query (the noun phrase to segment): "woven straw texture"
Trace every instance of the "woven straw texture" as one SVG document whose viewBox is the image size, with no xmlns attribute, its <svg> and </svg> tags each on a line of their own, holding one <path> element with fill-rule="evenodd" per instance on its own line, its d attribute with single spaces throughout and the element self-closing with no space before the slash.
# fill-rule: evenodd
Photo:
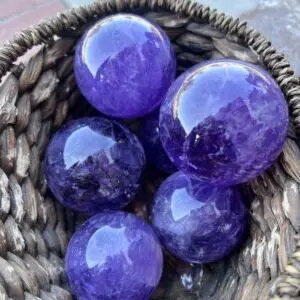
<svg viewBox="0 0 300 300">
<path fill-rule="evenodd" d="M 249 202 L 250 219 L 249 234 L 242 248 L 226 260 L 202 267 L 192 267 L 167 258 L 169 274 L 165 275 L 153 299 L 241 299 L 245 300 L 266 299 L 300 299 L 300 237 L 298 233 L 300 221 L 300 154 L 297 137 L 300 132 L 300 89 L 299 82 L 288 62 L 273 48 L 268 40 L 244 22 L 197 3 L 183 0 L 107 0 L 70 10 L 16 34 L 14 39 L 6 43 L 0 50 L 0 76 L 2 80 L 0 91 L 0 299 L 31 300 L 37 299 L 50 300 L 62 300 L 71 299 L 63 269 L 63 260 L 68 242 L 73 233 L 78 217 L 62 208 L 48 192 L 43 170 L 43 156 L 51 135 L 67 120 L 76 117 L 93 114 L 93 110 L 82 98 L 76 86 L 73 73 L 73 57 L 75 43 L 87 26 L 102 16 L 123 11 L 141 14 L 156 22 L 166 31 L 173 43 L 178 58 L 178 74 L 194 64 L 210 58 L 231 57 L 262 65 L 277 81 L 286 97 L 290 113 L 290 130 L 283 152 L 272 168 L 251 183 L 243 186 L 242 190 Z M 185 292 L 176 281 L 184 269 L 196 273 L 194 286 L 190 292 Z M 43 45 L 26 64 L 15 64 L 16 60 L 35 45 Z M 145 214 L 144 206 L 138 201 L 135 211 Z"/>
</svg>

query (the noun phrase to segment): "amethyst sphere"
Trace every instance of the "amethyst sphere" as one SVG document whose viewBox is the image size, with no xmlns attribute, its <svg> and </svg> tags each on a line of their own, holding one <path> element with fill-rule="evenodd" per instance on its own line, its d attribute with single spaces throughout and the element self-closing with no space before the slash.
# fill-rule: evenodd
<svg viewBox="0 0 300 300">
<path fill-rule="evenodd" d="M 245 209 L 237 187 L 212 187 L 196 179 L 189 177 L 182 172 L 177 172 L 164 181 L 157 192 L 152 211 L 152 222 L 163 244 L 171 253 L 181 259 L 191 263 L 206 263 L 215 261 L 221 259 L 228 254 L 235 248 L 242 238 L 246 223 L 246 218 Z"/>
<path fill-rule="evenodd" d="M 279 87 L 266 71 L 252 64 L 230 59 L 208 61 L 197 65 L 180 76 L 171 87 L 160 111 L 160 135 L 162 143 L 171 160 L 177 167 L 190 175 L 194 175 L 206 182 L 213 185 L 233 185 L 248 181 L 265 171 L 276 160 L 282 149 L 287 134 L 288 122 L 288 111 L 284 96 Z"/>
<path fill-rule="evenodd" d="M 170 160 L 161 144 L 159 133 L 159 113 L 155 112 L 143 119 L 140 130 L 139 135 L 140 140 L 144 148 L 147 159 L 147 161 L 153 165 L 157 168 L 167 173 L 173 173 L 177 170 L 173 163 Z"/>
<path fill-rule="evenodd" d="M 45 171 L 49 188 L 57 199 L 66 206 L 80 212 L 92 214 L 104 209 L 118 209 L 123 207 L 130 202 L 137 191 L 139 184 L 139 180 L 145 164 L 145 155 L 142 147 L 136 136 L 123 126 L 117 122 L 100 117 L 93 117 L 71 121 L 64 126 L 55 134 L 48 147 L 45 159 Z"/>
<path fill-rule="evenodd" d="M 113 299 L 118 300 L 145 300 L 149 298 L 155 289 L 160 279 L 163 266 L 163 259 L 161 247 L 157 238 L 152 228 L 147 224 L 133 214 L 122 212 L 103 213 L 96 214 L 79 228 L 73 236 L 68 247 L 65 260 L 65 269 L 72 290 L 78 300 L 109 300 Z"/>
<path fill-rule="evenodd" d="M 77 46 L 74 63 L 74 69 L 77 83 L 82 93 L 91 104 L 101 112 L 112 117 L 130 119 L 143 116 L 151 112 L 160 105 L 168 89 L 175 78 L 176 68 L 176 58 L 171 44 L 165 33 L 156 25 L 145 19 L 135 15 L 127 14 L 116 14 L 100 20 L 85 33 Z"/>
</svg>

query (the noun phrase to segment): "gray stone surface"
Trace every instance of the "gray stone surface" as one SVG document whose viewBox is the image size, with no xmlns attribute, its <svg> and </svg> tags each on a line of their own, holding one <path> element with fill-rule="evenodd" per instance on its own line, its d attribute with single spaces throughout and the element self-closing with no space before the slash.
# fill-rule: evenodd
<svg viewBox="0 0 300 300">
<path fill-rule="evenodd" d="M 76 6 L 88 4 L 93 2 L 93 0 L 63 0 L 63 1 L 67 6 L 74 7 Z"/>
<path fill-rule="evenodd" d="M 244 0 L 240 1 L 234 0 L 197 0 L 197 2 L 210 6 L 231 15 L 237 16 L 241 15 L 241 14 L 255 9 L 258 5 L 262 4 L 262 3 L 267 0 Z"/>
<path fill-rule="evenodd" d="M 270 0 L 272 1 L 267 1 L 262 5 L 258 6 L 256 9 L 241 15 L 241 19 L 246 19 L 248 23 L 269 38 L 276 49 L 285 54 L 298 76 L 300 75 L 300 54 L 299 50 L 300 44 L 300 0 Z"/>
</svg>

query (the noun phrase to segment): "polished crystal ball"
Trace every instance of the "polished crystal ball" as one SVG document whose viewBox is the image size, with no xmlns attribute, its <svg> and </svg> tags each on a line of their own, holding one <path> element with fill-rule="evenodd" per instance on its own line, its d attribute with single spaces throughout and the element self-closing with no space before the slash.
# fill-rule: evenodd
<svg viewBox="0 0 300 300">
<path fill-rule="evenodd" d="M 88 213 L 92 214 L 104 209 L 119 209 L 127 205 L 136 193 L 139 185 L 139 181 L 145 164 L 145 155 L 142 146 L 135 135 L 126 128 L 115 121 L 100 117 L 93 117 L 71 121 L 64 126 L 55 134 L 48 147 L 45 159 L 45 172 L 49 188 L 57 199 L 66 206 L 83 213 Z"/>
<path fill-rule="evenodd" d="M 185 261 L 192 263 L 206 263 L 215 261 L 221 259 L 227 255 L 238 245 L 242 238 L 246 224 L 246 215 L 244 206 L 239 192 L 237 187 L 212 187 L 194 178 L 189 177 L 182 172 L 177 172 L 172 175 L 166 180 L 162 184 L 156 194 L 152 211 L 152 223 L 160 238 L 164 246 L 175 256 Z"/>
<path fill-rule="evenodd" d="M 148 162 L 155 166 L 157 168 L 167 173 L 173 173 L 177 171 L 176 167 L 174 165 L 170 160 L 161 144 L 159 132 L 159 113 L 155 112 L 144 118 L 140 128 L 139 135 L 140 140 L 144 148 L 146 156 Z"/>
<path fill-rule="evenodd" d="M 160 109 L 160 135 L 163 146 L 174 164 L 180 169 L 212 185 L 233 185 L 248 181 L 265 171 L 276 160 L 282 149 L 287 134 L 288 124 L 288 111 L 284 96 L 277 84 L 267 72 L 256 66 L 245 62 L 227 59 L 208 61 L 197 65 L 180 76 L 171 87 Z"/>
<path fill-rule="evenodd" d="M 138 217 L 132 214 L 123 212 L 102 212 L 92 217 L 80 227 L 73 236 L 68 247 L 65 262 L 65 269 L 72 291 L 79 300 L 108 300 L 112 299 L 119 300 L 148 300 L 155 289 L 161 277 L 163 265 L 163 259 L 161 247 L 156 235 L 152 228 Z"/>
<path fill-rule="evenodd" d="M 84 34 L 77 46 L 74 63 L 74 69 L 77 83 L 83 95 L 99 111 L 111 117 L 129 119 L 140 117 L 150 113 L 160 105 L 168 89 L 175 78 L 176 68 L 176 62 L 175 55 L 168 37 L 158 26 L 139 16 L 128 14 L 116 14 L 100 20 Z"/>
</svg>

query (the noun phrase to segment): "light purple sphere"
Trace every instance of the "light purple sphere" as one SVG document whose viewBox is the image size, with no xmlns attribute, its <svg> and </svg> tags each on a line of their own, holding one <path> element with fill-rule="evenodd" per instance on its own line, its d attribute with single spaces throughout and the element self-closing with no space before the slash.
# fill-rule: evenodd
<svg viewBox="0 0 300 300">
<path fill-rule="evenodd" d="M 198 180 L 189 177 L 182 172 L 177 172 L 172 175 L 166 180 L 162 184 L 156 194 L 152 211 L 152 223 L 160 238 L 164 246 L 175 256 L 185 261 L 192 263 L 206 263 L 215 261 L 223 258 L 231 252 L 240 242 L 244 232 L 246 224 L 246 212 L 237 187 L 212 187 Z"/>
<path fill-rule="evenodd" d="M 65 269 L 72 291 L 78 300 L 144 300 L 148 299 L 154 291 L 161 277 L 163 265 L 163 257 L 161 247 L 157 238 L 152 228 L 147 224 L 133 214 L 122 212 L 113 212 L 109 213 L 100 213 L 91 218 L 80 227 L 73 236 L 68 247 L 65 262 Z"/>
<path fill-rule="evenodd" d="M 159 107 L 168 89 L 175 78 L 176 68 L 176 59 L 171 43 L 167 36 L 158 26 L 139 16 L 128 14 L 117 14 L 102 19 L 89 29 L 83 36 L 77 46 L 74 63 L 74 69 L 77 83 L 83 95 L 99 111 L 111 117 L 129 119 L 144 116 Z"/>
<path fill-rule="evenodd" d="M 210 184 L 223 186 L 238 184 L 252 179 L 263 172 L 272 165 L 282 150 L 287 133 L 288 125 L 288 109 L 282 92 L 273 78 L 264 70 L 254 65 L 245 62 L 229 59 L 207 61 L 197 65 L 180 76 L 171 87 L 160 109 L 160 135 L 162 144 L 171 160 L 179 169 Z"/>
</svg>

